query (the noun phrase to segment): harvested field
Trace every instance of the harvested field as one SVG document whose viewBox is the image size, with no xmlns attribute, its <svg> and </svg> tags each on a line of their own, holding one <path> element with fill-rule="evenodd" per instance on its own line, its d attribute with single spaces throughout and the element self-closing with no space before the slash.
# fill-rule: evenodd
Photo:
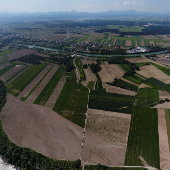
<svg viewBox="0 0 170 170">
<path fill-rule="evenodd" d="M 128 137 L 130 125 L 131 115 L 123 113 L 112 112 L 99 110 L 91 109 L 90 108 L 87 112 L 87 119 L 86 132 L 88 132 L 98 136 L 100 138 L 110 143 L 122 146 L 127 146 Z"/>
<path fill-rule="evenodd" d="M 45 105 L 46 106 L 50 108 L 53 108 L 56 102 L 57 101 L 60 94 L 66 82 L 66 78 L 63 76 L 58 83 L 54 90 L 52 94 L 48 100 Z"/>
<path fill-rule="evenodd" d="M 34 81 L 29 82 L 31 83 L 29 84 L 28 85 L 18 96 L 18 98 L 25 97 L 30 93 L 30 92 L 36 85 L 43 77 L 44 75 L 45 77 L 45 75 L 49 70 L 52 66 L 51 65 L 47 65 L 33 80 Z"/>
<path fill-rule="evenodd" d="M 165 112 L 163 109 L 159 109 L 161 110 L 158 110 L 158 126 L 159 136 L 159 140 L 160 156 L 160 168 L 163 170 L 169 170 L 170 168 L 170 153 L 168 140 L 167 129 L 166 121 Z"/>
<path fill-rule="evenodd" d="M 141 63 L 152 62 L 154 61 L 145 57 L 137 57 L 136 58 L 132 58 L 126 59 L 130 62 L 135 63 Z"/>
<path fill-rule="evenodd" d="M 168 80 L 170 80 L 170 77 L 164 73 L 154 66 L 152 65 L 147 65 L 142 67 L 139 69 L 141 70 L 136 72 L 143 76 L 149 78 L 153 77 L 154 78 L 159 80 L 165 82 Z"/>
<path fill-rule="evenodd" d="M 119 166 L 124 164 L 125 155 L 128 136 L 129 129 L 130 125 L 130 118 L 131 116 L 126 114 L 120 113 L 109 112 L 98 110 L 89 109 L 87 112 L 88 116 L 87 117 L 87 123 L 85 137 L 83 152 L 83 164 L 90 164 L 88 163 L 96 164 L 98 163 L 106 165 Z"/>
<path fill-rule="evenodd" d="M 37 152 L 41 153 L 46 156 L 59 160 L 76 160 L 80 158 L 81 146 L 81 142 L 83 133 L 83 129 L 69 121 L 60 116 L 55 112 L 50 109 L 41 106 L 35 105 L 30 104 L 22 102 L 18 99 L 9 94 L 7 97 L 7 102 L 0 114 L 0 116 L 3 128 L 6 133 L 11 141 L 20 146 L 26 147 L 34 150 Z"/>
<path fill-rule="evenodd" d="M 144 88 L 148 88 L 151 87 L 143 83 L 138 87 L 139 89 Z"/>
<path fill-rule="evenodd" d="M 83 65 L 87 65 L 85 64 L 90 65 L 94 63 L 95 65 L 97 62 L 93 60 L 84 59 L 82 60 L 81 60 Z"/>
<path fill-rule="evenodd" d="M 18 73 L 22 71 L 26 66 L 22 65 L 23 66 L 16 66 L 10 70 L 0 77 L 0 79 L 6 83 L 8 81 L 12 78 Z"/>
<path fill-rule="evenodd" d="M 131 40 L 126 40 L 126 46 L 130 47 L 131 45 Z"/>
<path fill-rule="evenodd" d="M 28 98 L 26 101 L 29 103 L 34 103 L 35 99 L 39 96 L 41 92 L 45 87 L 55 73 L 58 69 L 58 66 L 54 66 L 52 69 L 42 81 L 39 85 L 32 93 Z"/>
<path fill-rule="evenodd" d="M 104 82 L 114 82 L 112 81 L 116 78 L 119 78 L 123 76 L 124 75 L 124 71 L 118 66 L 120 65 L 112 64 L 108 64 L 108 62 L 105 62 L 105 63 L 101 65 L 102 70 L 99 72 L 99 75 L 103 83 Z"/>
<path fill-rule="evenodd" d="M 162 104 L 156 104 L 158 105 L 154 106 L 154 108 L 161 109 L 170 109 L 170 102 L 166 102 Z"/>
<path fill-rule="evenodd" d="M 159 90 L 159 96 L 161 100 L 170 99 L 170 93 L 169 93 L 166 91 Z"/>
<path fill-rule="evenodd" d="M 136 92 L 128 90 L 115 86 L 110 85 L 108 84 L 104 84 L 103 86 L 106 90 L 106 92 L 111 93 L 115 93 L 119 94 L 130 95 L 135 96 L 136 94 Z"/>
<path fill-rule="evenodd" d="M 20 57 L 24 57 L 24 56 L 36 53 L 36 51 L 34 50 L 26 49 L 22 49 L 24 50 L 19 50 L 14 52 L 7 55 L 9 58 L 9 62 L 10 60 L 19 59 Z"/>
<path fill-rule="evenodd" d="M 84 69 L 84 73 L 85 73 L 86 80 L 83 84 L 86 86 L 89 86 L 87 85 L 91 82 L 96 82 L 97 80 L 96 75 L 92 72 L 90 68 L 89 67 L 86 69 Z"/>
<path fill-rule="evenodd" d="M 83 165 L 92 164 L 97 164 L 99 163 L 103 165 L 114 166 L 120 166 L 124 165 L 124 161 L 125 157 L 126 147 L 122 146 L 118 146 L 104 141 L 96 136 L 87 132 L 85 135 L 84 147 L 83 148 L 82 163 Z"/>
</svg>

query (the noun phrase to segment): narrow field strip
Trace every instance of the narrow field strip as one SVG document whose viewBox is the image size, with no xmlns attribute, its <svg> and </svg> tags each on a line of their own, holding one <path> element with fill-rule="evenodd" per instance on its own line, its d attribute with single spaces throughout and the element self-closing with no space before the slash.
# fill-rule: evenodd
<svg viewBox="0 0 170 170">
<path fill-rule="evenodd" d="M 14 67 L 16 66 L 14 65 L 10 65 L 6 67 L 1 70 L 0 71 L 0 76 L 1 76 L 7 72 Z"/>
<path fill-rule="evenodd" d="M 34 87 L 34 88 L 30 95 L 27 97 L 26 102 L 30 103 L 34 103 L 34 102 L 36 99 L 40 94 L 47 84 L 51 79 L 52 77 L 58 69 L 58 65 L 55 65 L 45 76 L 42 80 L 42 81 L 38 83 L 36 87 Z"/>
<path fill-rule="evenodd" d="M 36 104 L 45 105 L 45 104 L 48 100 L 49 99 L 51 94 L 53 93 L 54 89 L 58 83 L 60 79 L 65 72 L 65 67 L 62 65 L 56 72 L 48 83 L 37 98 L 36 99 L 34 103 Z"/>
<path fill-rule="evenodd" d="M 44 76 L 49 70 L 51 67 L 51 65 L 47 65 L 33 80 L 33 81 L 30 82 L 18 96 L 18 98 L 26 98 L 29 94 L 30 92 L 36 85 Z"/>
<path fill-rule="evenodd" d="M 16 96 L 18 96 L 21 91 L 37 76 L 45 67 L 47 65 L 43 64 L 38 64 L 40 65 L 33 65 L 27 70 L 13 81 L 7 86 L 8 91 L 12 94 Z"/>
<path fill-rule="evenodd" d="M 1 76 L 0 79 L 6 83 L 18 74 L 18 73 L 23 71 L 27 66 L 25 65 L 21 65 L 23 66 L 15 67 L 17 66 L 13 67 Z"/>
<path fill-rule="evenodd" d="M 46 106 L 50 108 L 53 108 L 56 102 L 57 101 L 60 94 L 66 82 L 66 78 L 63 76 L 59 81 L 53 92 L 48 100 L 45 105 Z"/>
<path fill-rule="evenodd" d="M 158 126 L 159 136 L 159 140 L 160 156 L 160 168 L 163 170 L 169 170 L 170 168 L 170 153 L 168 140 L 167 129 L 166 121 L 165 112 L 163 109 L 159 109 L 161 110 L 158 110 Z"/>
</svg>

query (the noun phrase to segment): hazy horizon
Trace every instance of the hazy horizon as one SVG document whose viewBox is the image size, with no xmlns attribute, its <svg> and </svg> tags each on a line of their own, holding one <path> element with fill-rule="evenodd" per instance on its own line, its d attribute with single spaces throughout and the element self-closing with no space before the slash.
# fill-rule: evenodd
<svg viewBox="0 0 170 170">
<path fill-rule="evenodd" d="M 134 10 L 140 12 L 148 12 L 161 13 L 165 13 L 170 11 L 170 1 L 168 0 L 116 0 L 85 0 L 87 1 L 79 0 L 62 0 L 64 1 L 58 0 L 21 0 L 1 0 L 0 12 L 12 12 L 23 13 L 50 12 L 67 12 L 71 11 L 84 12 L 92 12 L 97 13 L 95 12 L 116 11 L 123 11 Z"/>
</svg>

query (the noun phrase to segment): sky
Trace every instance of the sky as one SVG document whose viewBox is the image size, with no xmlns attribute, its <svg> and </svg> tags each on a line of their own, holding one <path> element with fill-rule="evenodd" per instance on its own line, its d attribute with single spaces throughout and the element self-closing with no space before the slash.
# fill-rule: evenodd
<svg viewBox="0 0 170 170">
<path fill-rule="evenodd" d="M 170 0 L 0 0 L 0 12 L 61 12 L 68 11 L 89 12 L 93 12 L 114 11 L 121 11 L 134 10 L 138 11 L 155 12 L 157 13 L 170 12 Z"/>
</svg>

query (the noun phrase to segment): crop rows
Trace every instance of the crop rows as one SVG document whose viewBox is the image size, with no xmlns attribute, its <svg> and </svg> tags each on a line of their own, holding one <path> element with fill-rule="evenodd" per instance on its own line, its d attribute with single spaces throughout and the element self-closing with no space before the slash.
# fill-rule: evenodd
<svg viewBox="0 0 170 170">
<path fill-rule="evenodd" d="M 7 88 L 9 92 L 16 96 L 32 81 L 41 71 L 45 68 L 46 64 L 40 64 L 38 65 L 33 65 L 28 69 L 24 72 L 18 77 L 12 81 L 8 86 L 7 84 Z"/>
<path fill-rule="evenodd" d="M 129 134 L 127 150 L 126 154 L 125 165 L 132 166 L 142 166 L 145 164 L 143 160 L 147 162 L 147 164 L 151 166 L 159 169 L 160 167 L 159 145 L 158 124 L 158 118 L 157 111 L 156 109 L 144 108 L 133 108 L 132 111 L 132 116 L 130 130 Z"/>
</svg>

